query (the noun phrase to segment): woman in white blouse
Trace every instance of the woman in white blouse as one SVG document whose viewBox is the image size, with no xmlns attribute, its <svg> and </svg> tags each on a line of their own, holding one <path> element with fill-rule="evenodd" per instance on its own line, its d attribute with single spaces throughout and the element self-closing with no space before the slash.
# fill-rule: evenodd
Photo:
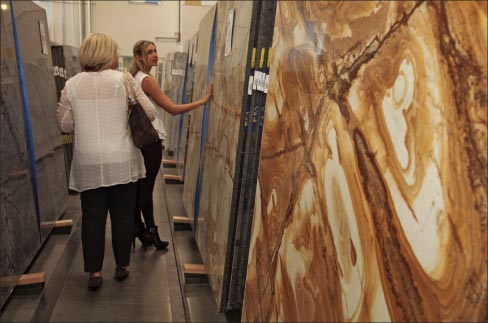
<svg viewBox="0 0 488 323">
<path fill-rule="evenodd" d="M 211 85 L 206 96 L 199 100 L 190 103 L 182 104 L 174 104 L 161 90 L 155 79 L 150 75 L 150 71 L 153 67 L 158 65 L 158 56 L 155 44 L 153 42 L 145 40 L 140 40 L 133 46 L 133 60 L 130 72 L 134 77 L 137 83 L 142 89 L 156 107 L 156 118 L 153 125 L 158 132 L 161 140 L 165 139 L 166 135 L 162 121 L 162 109 L 173 115 L 176 115 L 193 110 L 207 103 L 213 93 L 213 86 Z M 160 240 L 157 228 L 154 221 L 152 196 L 155 180 L 160 168 L 162 159 L 162 147 L 161 143 L 157 143 L 141 149 L 144 159 L 145 166 L 147 171 L 146 178 L 140 180 L 138 189 L 135 219 L 135 234 L 141 242 L 144 248 L 149 245 L 153 245 L 159 250 L 167 248 L 168 242 Z M 141 219 L 141 211 L 146 225 L 146 228 Z"/>
<path fill-rule="evenodd" d="M 111 218 L 112 243 L 116 264 L 115 278 L 123 281 L 129 274 L 130 253 L 134 227 L 133 216 L 136 199 L 137 181 L 145 176 L 145 169 L 143 159 L 139 149 L 133 144 L 128 127 L 128 106 L 127 95 L 124 84 L 125 79 L 133 85 L 137 99 L 151 121 L 155 119 L 155 108 L 131 76 L 124 78 L 124 74 L 115 70 L 118 64 L 118 47 L 114 39 L 107 35 L 95 33 L 86 37 L 81 46 L 79 53 L 79 62 L 83 71 L 68 80 L 62 92 L 57 111 L 57 118 L 62 131 L 68 133 L 75 132 L 75 138 L 69 188 L 80 193 L 82 212 L 82 241 L 85 272 L 89 273 L 88 288 L 96 291 L 103 281 L 101 273 L 104 255 L 106 218 L 109 210 Z"/>
</svg>

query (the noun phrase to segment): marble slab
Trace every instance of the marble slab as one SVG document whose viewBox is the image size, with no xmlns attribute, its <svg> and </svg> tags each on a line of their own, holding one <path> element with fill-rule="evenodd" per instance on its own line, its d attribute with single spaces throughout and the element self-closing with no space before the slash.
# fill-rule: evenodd
<svg viewBox="0 0 488 323">
<path fill-rule="evenodd" d="M 257 89 L 252 91 L 252 96 L 247 96 L 244 119 L 241 116 L 241 123 L 243 120 L 245 125 L 241 125 L 241 132 L 239 136 L 233 196 L 229 229 L 229 241 L 229 248 L 226 261 L 226 270 L 224 274 L 224 289 L 223 302 L 224 310 L 241 310 L 243 302 L 252 222 L 257 174 L 259 161 L 261 137 L 262 133 L 264 116 L 264 109 L 267 95 L 265 91 Z M 251 20 L 251 33 L 250 40 L 256 47 L 255 66 L 251 66 L 250 76 L 258 80 L 260 74 L 269 75 L 269 58 L 271 54 L 271 48 L 274 29 L 274 22 L 276 11 L 276 1 L 263 1 L 253 7 L 253 16 Z"/>
<path fill-rule="evenodd" d="M 10 12 L 10 6 L 8 10 L 0 10 L 1 17 L 0 40 L 2 47 L 0 54 L 0 71 L 1 77 L 0 98 L 0 130 L 1 134 L 0 149 L 0 252 L 2 259 L 0 263 L 0 307 L 2 307 L 15 286 L 19 276 L 23 274 L 40 247 L 40 239 L 35 208 L 28 158 L 20 86 Z M 2 1 L 2 5 L 9 3 Z"/>
<path fill-rule="evenodd" d="M 247 90 L 248 80 L 246 76 L 251 58 L 252 49 L 249 51 L 249 39 L 253 5 L 252 1 L 224 1 L 218 3 L 217 11 L 215 47 L 212 74 L 212 81 L 215 87 L 214 95 L 209 108 L 208 117 L 207 133 L 202 163 L 202 175 L 200 205 L 198 212 L 198 224 L 195 231 L 196 240 L 208 274 L 210 284 L 216 297 L 216 302 L 219 309 L 223 307 L 222 299 L 228 297 L 222 293 L 224 285 L 228 283 L 224 278 L 228 250 L 233 244 L 233 237 L 229 237 L 229 227 L 232 215 L 231 211 L 234 187 L 237 149 L 239 139 L 244 98 L 248 97 Z M 225 56 L 226 40 L 228 32 L 228 18 L 230 10 L 234 11 L 232 38 L 232 48 L 229 56 Z"/>
<path fill-rule="evenodd" d="M 162 85 L 162 89 L 165 94 L 171 99 L 172 75 L 173 53 L 167 53 L 167 54 L 164 60 L 164 75 L 163 77 L 164 81 Z M 165 139 L 163 143 L 166 150 L 172 155 L 174 152 L 174 147 L 170 147 L 172 143 L 171 138 L 171 133 L 173 125 L 175 118 L 169 113 L 164 110 L 163 113 L 163 122 L 167 135 L 166 141 Z"/>
<path fill-rule="evenodd" d="M 171 82 L 170 97 L 175 104 L 181 104 L 183 97 L 183 89 L 185 76 L 187 53 L 181 52 L 174 52 L 172 61 L 171 78 Z M 175 152 L 175 156 L 178 148 L 178 142 L 180 122 L 180 114 L 175 116 L 171 116 L 171 127 L 168 131 L 168 150 Z"/>
<path fill-rule="evenodd" d="M 329 321 L 484 321 L 487 316 L 487 59 L 487 4 L 479 2 L 318 2 L 291 1 L 278 3 L 269 90 L 267 97 L 242 321 Z"/>
<path fill-rule="evenodd" d="M 51 223 L 59 218 L 64 211 L 68 194 L 64 157 L 61 150 L 62 146 L 62 137 L 56 119 L 57 93 L 53 73 L 53 68 L 46 14 L 45 10 L 31 2 L 14 2 L 14 7 L 24 70 L 31 117 L 31 123 L 37 167 L 39 193 L 40 223 Z M 42 241 L 46 239 L 53 226 L 43 225 L 41 232 Z M 44 37 L 45 47 L 43 48 L 41 37 L 42 30 L 44 30 Z"/>
<path fill-rule="evenodd" d="M 189 113 L 190 117 L 190 123 L 188 131 L 188 139 L 187 156 L 185 170 L 185 180 L 183 190 L 183 203 L 193 228 L 195 228 L 195 220 L 194 205 L 195 193 L 197 185 L 197 180 L 200 164 L 200 146 L 202 126 L 203 108 L 193 110 Z M 201 98 L 206 94 L 207 88 L 207 70 L 211 36 L 214 19 L 216 12 L 216 6 L 213 6 L 209 11 L 202 19 L 199 26 L 199 34 L 196 59 L 194 81 L 193 98 Z"/>
<path fill-rule="evenodd" d="M 189 103 L 193 101 L 193 89 L 195 72 L 196 54 L 196 48 L 198 40 L 198 32 L 188 41 L 187 61 L 184 90 L 185 90 L 183 103 Z M 177 162 L 177 173 L 184 180 L 185 167 L 189 129 L 190 117 L 190 113 L 185 113 L 180 116 L 179 144 L 176 158 Z M 200 98 L 195 98 L 196 100 Z"/>
</svg>

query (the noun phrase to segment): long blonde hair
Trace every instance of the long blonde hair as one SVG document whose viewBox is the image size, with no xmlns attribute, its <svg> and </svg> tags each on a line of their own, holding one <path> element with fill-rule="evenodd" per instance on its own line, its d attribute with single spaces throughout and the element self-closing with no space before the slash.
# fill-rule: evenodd
<svg viewBox="0 0 488 323">
<path fill-rule="evenodd" d="M 92 33 L 84 39 L 79 51 L 79 63 L 81 68 L 86 71 L 101 71 L 111 68 L 115 55 L 117 54 L 118 46 L 115 40 L 111 36 L 101 33 Z"/>
<path fill-rule="evenodd" d="M 153 45 L 156 46 L 154 42 L 149 41 L 145 40 L 141 40 L 137 42 L 136 42 L 133 48 L 133 58 L 130 70 L 130 72 L 134 77 L 138 71 L 142 71 L 145 72 L 145 70 L 148 65 L 146 60 L 147 52 L 147 47 L 148 49 L 149 45 Z M 137 56 L 140 55 L 142 59 L 142 62 L 138 60 L 136 56 Z"/>
</svg>

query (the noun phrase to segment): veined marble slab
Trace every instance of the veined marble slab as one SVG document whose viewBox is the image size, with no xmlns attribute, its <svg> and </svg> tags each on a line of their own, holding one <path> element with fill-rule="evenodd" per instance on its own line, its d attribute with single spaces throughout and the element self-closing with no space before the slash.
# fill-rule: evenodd
<svg viewBox="0 0 488 323">
<path fill-rule="evenodd" d="M 242 321 L 335 321 L 484 321 L 487 316 L 487 43 L 487 2 L 338 2 L 291 1 L 278 3 L 269 89 L 266 108 Z"/>
<path fill-rule="evenodd" d="M 200 146 L 202 126 L 203 108 L 199 108 L 190 112 L 190 120 L 188 142 L 186 166 L 185 167 L 185 179 L 183 191 L 183 203 L 193 228 L 195 228 L 194 217 L 194 206 L 195 192 L 197 184 L 197 180 L 200 164 Z M 216 6 L 213 6 L 200 22 L 196 62 L 195 69 L 193 98 L 200 98 L 207 94 L 207 73 L 210 43 L 214 19 L 216 12 Z M 218 90 L 215 87 L 214 93 Z"/>
</svg>

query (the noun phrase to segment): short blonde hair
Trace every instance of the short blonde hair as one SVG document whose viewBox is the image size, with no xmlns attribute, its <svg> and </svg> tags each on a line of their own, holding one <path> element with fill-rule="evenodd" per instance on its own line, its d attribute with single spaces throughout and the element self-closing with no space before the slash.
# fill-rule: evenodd
<svg viewBox="0 0 488 323">
<path fill-rule="evenodd" d="M 147 52 L 147 48 L 151 45 L 152 45 L 156 46 L 154 42 L 146 40 L 141 40 L 137 42 L 136 43 L 133 48 L 133 57 L 132 64 L 130 69 L 130 73 L 134 76 L 139 71 L 144 71 L 145 67 L 148 65 L 146 60 Z M 142 58 L 142 62 L 138 61 L 136 58 L 139 54 Z"/>
<path fill-rule="evenodd" d="M 108 69 L 112 66 L 113 61 L 118 49 L 118 46 L 114 39 L 108 35 L 101 33 L 92 33 L 84 39 L 79 51 L 79 62 L 81 69 L 89 71 L 102 71 Z"/>
</svg>

